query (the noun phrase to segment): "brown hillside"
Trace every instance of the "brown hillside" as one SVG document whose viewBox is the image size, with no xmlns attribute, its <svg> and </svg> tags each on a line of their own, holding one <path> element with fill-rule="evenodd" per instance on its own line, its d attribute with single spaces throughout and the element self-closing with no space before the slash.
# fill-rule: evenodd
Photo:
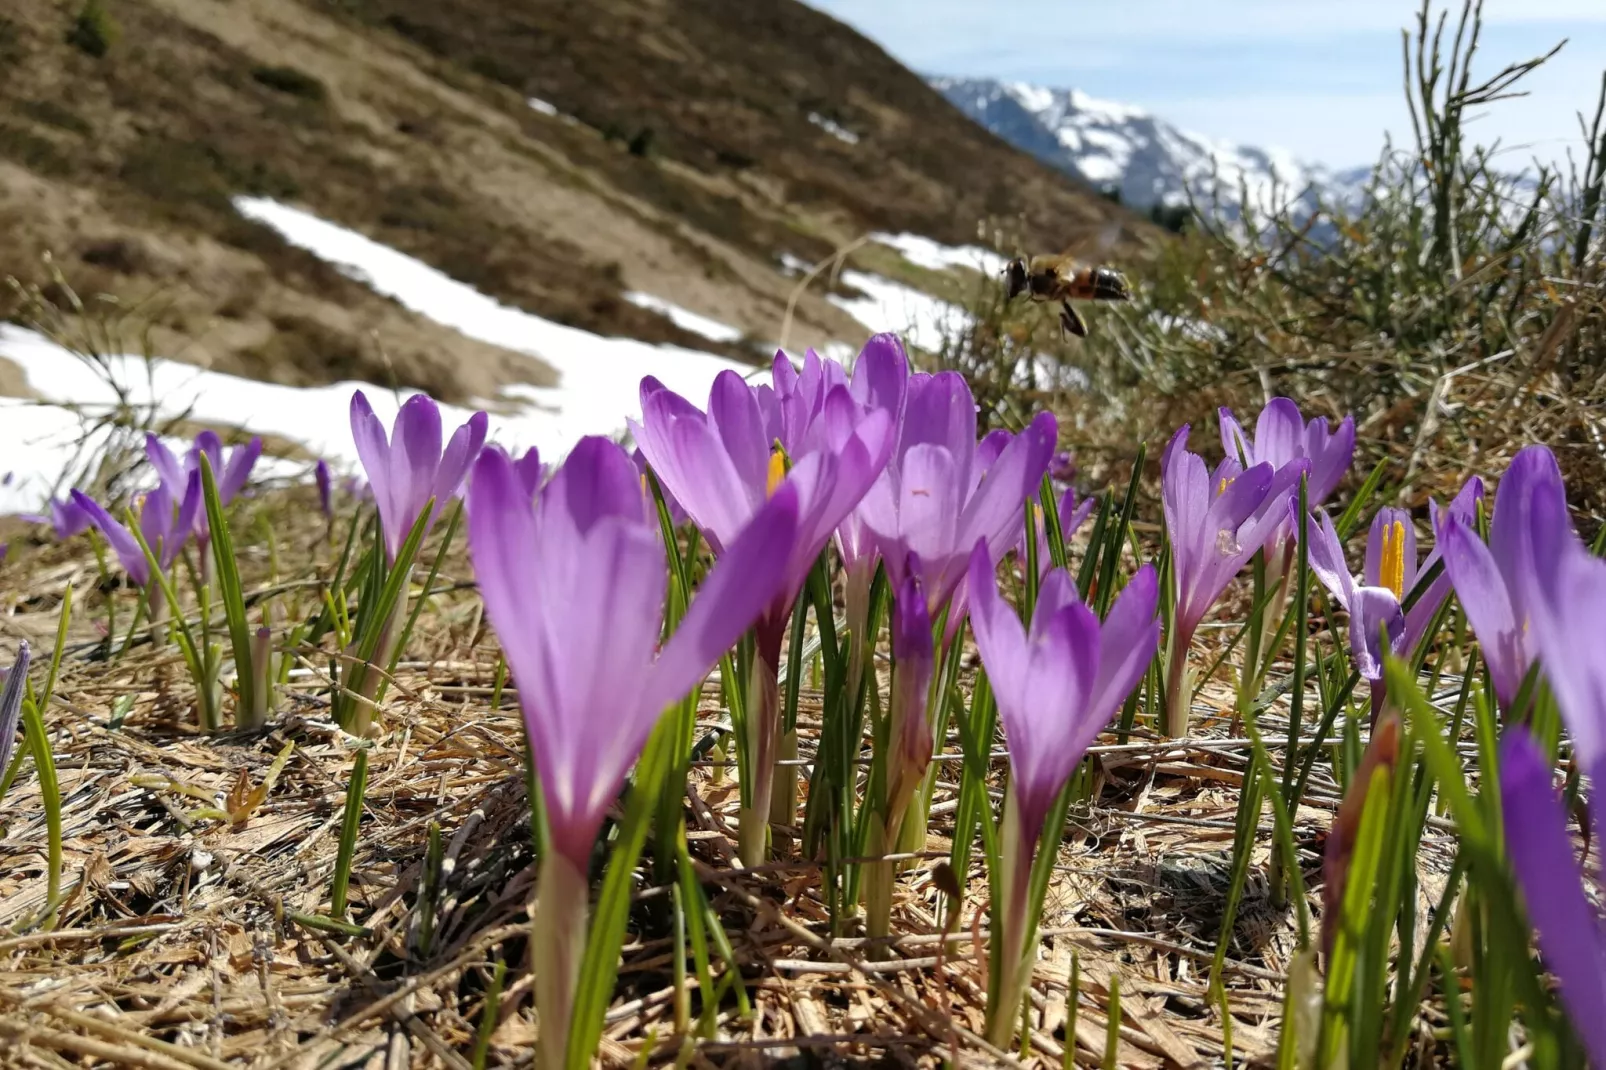
<svg viewBox="0 0 1606 1070">
<path fill-rule="evenodd" d="M 411 254 L 501 300 L 583 328 L 711 349 L 713 344 L 623 300 L 625 290 L 644 290 L 744 329 L 753 341 L 725 347 L 731 355 L 752 356 L 775 339 L 794 280 L 779 268 L 782 253 L 813 262 L 868 230 L 912 230 L 947 242 L 975 241 L 978 223 L 988 220 L 1050 248 L 1129 216 L 976 127 L 877 47 L 837 22 L 795 2 L 478 0 L 114 0 L 102 50 L 77 22 L 83 0 L 11 0 L 0 20 L 0 272 L 45 282 L 40 254 L 48 249 L 73 287 L 151 308 L 159 350 L 275 381 L 308 382 L 350 377 L 415 384 L 452 400 L 491 395 L 506 381 L 539 381 L 546 370 L 528 357 L 469 342 L 376 295 L 234 213 L 229 198 L 247 192 L 289 201 Z M 816 291 L 799 302 L 793 343 L 853 338 L 863 330 Z M 827 120 L 859 137 L 851 146 L 819 124 Z M 528 106 L 532 95 L 558 106 L 556 118 Z M 1145 232 L 1135 223 L 1122 236 L 1134 247 Z"/>
</svg>

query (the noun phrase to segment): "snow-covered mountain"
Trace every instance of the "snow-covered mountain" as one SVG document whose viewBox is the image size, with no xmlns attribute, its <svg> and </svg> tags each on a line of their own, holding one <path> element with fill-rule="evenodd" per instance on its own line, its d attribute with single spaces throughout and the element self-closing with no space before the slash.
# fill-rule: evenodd
<svg viewBox="0 0 1606 1070">
<path fill-rule="evenodd" d="M 1315 196 L 1353 203 L 1370 167 L 1338 171 L 1300 161 L 1285 151 L 1225 143 L 1185 132 L 1139 107 L 1093 98 L 1078 90 L 1045 88 L 1020 82 L 934 77 L 930 82 L 969 117 L 1012 144 L 1080 178 L 1099 190 L 1118 192 L 1122 202 L 1139 208 L 1187 204 L 1190 193 L 1202 209 L 1216 202 L 1223 217 L 1238 219 L 1243 201 L 1261 211 L 1294 203 L 1295 215 L 1311 206 Z"/>
</svg>

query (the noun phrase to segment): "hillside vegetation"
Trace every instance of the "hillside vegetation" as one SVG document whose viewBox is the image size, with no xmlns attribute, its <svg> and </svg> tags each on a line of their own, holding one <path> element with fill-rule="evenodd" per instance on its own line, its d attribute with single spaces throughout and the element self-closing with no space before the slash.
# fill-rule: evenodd
<svg viewBox="0 0 1606 1070">
<path fill-rule="evenodd" d="M 874 44 L 800 3 L 428 3 L 398 0 L 126 0 L 108 6 L 17 0 L 0 18 L 0 274 L 48 285 L 47 251 L 71 288 L 141 306 L 157 351 L 280 382 L 301 383 L 351 377 L 419 386 L 447 400 L 491 395 L 506 381 L 541 381 L 546 370 L 530 358 L 467 342 L 381 299 L 233 211 L 229 198 L 248 193 L 289 201 L 418 258 L 500 300 L 582 329 L 717 350 L 722 348 L 621 297 L 643 290 L 749 332 L 723 351 L 751 358 L 776 338 L 793 287 L 782 256 L 813 264 L 869 230 L 915 231 L 947 242 L 975 241 L 979 224 L 999 220 L 1046 248 L 1131 217 L 976 127 Z M 852 340 L 863 329 L 822 297 L 823 286 L 797 303 L 792 343 Z M 1136 250 L 1141 223 L 1118 240 Z"/>
</svg>

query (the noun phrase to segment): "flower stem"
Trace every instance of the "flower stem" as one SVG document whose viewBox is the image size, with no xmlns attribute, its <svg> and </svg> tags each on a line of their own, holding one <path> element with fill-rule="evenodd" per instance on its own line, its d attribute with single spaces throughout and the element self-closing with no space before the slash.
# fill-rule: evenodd
<svg viewBox="0 0 1606 1070">
<path fill-rule="evenodd" d="M 557 1070 L 565 1065 L 568 1039 L 581 963 L 586 944 L 588 888 L 585 871 L 560 851 L 548 850 L 541 859 L 532 927 L 531 964 L 538 1021 L 538 1065 L 545 1070 Z"/>
<path fill-rule="evenodd" d="M 1035 843 L 1029 843 L 1018 818 L 1018 808 L 1011 792 L 1006 802 L 1001 832 L 1002 850 L 1001 860 L 1003 908 L 993 913 L 995 938 L 989 953 L 1000 957 L 995 972 L 997 991 L 989 993 L 987 1013 L 989 1042 L 1005 1048 L 1013 1041 L 1023 996 L 1035 960 L 1035 949 L 1028 946 L 1031 929 L 1028 907 Z"/>
<path fill-rule="evenodd" d="M 1192 691 L 1188 681 L 1188 656 L 1191 643 L 1191 635 L 1179 635 L 1174 633 L 1169 637 L 1170 649 L 1166 686 L 1163 733 L 1167 738 L 1179 738 L 1187 734 L 1192 700 Z"/>
<path fill-rule="evenodd" d="M 798 758 L 798 736 L 795 730 L 781 733 L 779 740 L 777 762 L 773 770 L 772 798 L 769 813 L 769 821 L 772 826 L 794 826 L 796 822 L 800 766 L 778 764 Z"/>
<path fill-rule="evenodd" d="M 740 807 L 738 817 L 738 856 L 744 867 L 754 867 L 764 862 L 774 789 L 780 730 L 780 700 L 777 666 L 770 662 L 761 642 L 753 657 L 749 682 L 746 728 L 749 734 L 748 749 L 752 757 L 752 768 L 746 771 L 752 782 L 751 805 Z"/>
</svg>

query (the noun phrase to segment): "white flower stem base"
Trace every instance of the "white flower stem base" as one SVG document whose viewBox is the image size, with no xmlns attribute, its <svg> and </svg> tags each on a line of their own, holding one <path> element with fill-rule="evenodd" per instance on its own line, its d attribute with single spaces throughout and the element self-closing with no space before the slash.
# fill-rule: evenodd
<svg viewBox="0 0 1606 1070">
<path fill-rule="evenodd" d="M 538 1022 L 538 1066 L 545 1070 L 560 1070 L 564 1065 L 575 992 L 586 941 L 588 887 L 585 872 L 557 850 L 548 850 L 541 859 L 531 945 L 531 965 Z"/>
</svg>

